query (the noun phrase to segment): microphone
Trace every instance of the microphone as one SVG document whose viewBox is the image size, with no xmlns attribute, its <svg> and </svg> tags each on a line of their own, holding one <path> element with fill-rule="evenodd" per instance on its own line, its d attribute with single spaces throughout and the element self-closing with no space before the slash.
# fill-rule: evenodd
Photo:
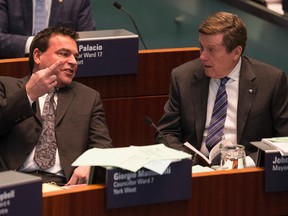
<svg viewBox="0 0 288 216">
<path fill-rule="evenodd" d="M 168 145 L 168 143 L 166 139 L 163 134 L 153 122 L 151 118 L 147 116 L 145 116 L 144 120 L 147 125 L 154 127 L 159 134 L 162 139 L 164 140 L 164 143 L 167 147 Z"/>
<path fill-rule="evenodd" d="M 136 30 L 143 45 L 146 50 L 147 48 L 142 37 L 138 28 L 134 20 L 130 14 L 123 8 L 121 4 L 116 1 L 116 2 L 113 3 L 113 6 L 118 9 L 123 11 L 131 20 Z"/>
</svg>

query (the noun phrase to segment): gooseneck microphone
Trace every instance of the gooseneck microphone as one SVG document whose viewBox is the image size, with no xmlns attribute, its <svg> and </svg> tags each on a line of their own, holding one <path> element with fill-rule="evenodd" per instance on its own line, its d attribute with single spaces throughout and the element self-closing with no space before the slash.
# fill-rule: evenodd
<svg viewBox="0 0 288 216">
<path fill-rule="evenodd" d="M 165 145 L 168 146 L 168 143 L 165 137 L 164 136 L 164 135 L 154 123 L 150 117 L 146 116 L 145 116 L 144 120 L 147 125 L 151 126 L 156 129 L 156 130 L 159 134 L 160 136 L 163 140 Z"/>
<path fill-rule="evenodd" d="M 134 20 L 130 14 L 123 8 L 121 4 L 116 1 L 116 2 L 113 3 L 113 6 L 118 9 L 123 11 L 131 20 L 136 30 L 143 45 L 146 50 L 147 48 L 142 37 L 138 28 Z"/>
</svg>

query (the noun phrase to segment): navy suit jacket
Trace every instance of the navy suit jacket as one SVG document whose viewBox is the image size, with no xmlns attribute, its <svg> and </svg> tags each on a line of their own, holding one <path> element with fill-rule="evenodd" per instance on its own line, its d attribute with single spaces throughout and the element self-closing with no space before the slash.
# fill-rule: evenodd
<svg viewBox="0 0 288 216">
<path fill-rule="evenodd" d="M 56 113 L 56 135 L 60 161 L 62 167 L 67 180 L 71 177 L 74 169 L 71 165 L 83 152 L 90 148 L 96 147 L 101 148 L 107 148 L 112 147 L 112 142 L 109 133 L 104 112 L 102 101 L 99 92 L 84 85 L 73 81 L 69 86 L 62 88 L 58 91 L 58 99 Z M 25 87 L 29 77 L 22 78 L 0 77 L 0 158 L 2 158 L 8 169 L 15 170 L 19 169 L 22 164 L 33 149 L 37 143 L 42 129 L 42 122 L 38 100 L 34 102 L 32 109 L 28 99 Z"/>
<path fill-rule="evenodd" d="M 32 5 L 32 0 L 0 0 L 0 58 L 17 57 L 24 57 L 25 53 L 25 46 L 27 38 L 32 35 L 33 19 Z M 59 25 L 71 28 L 77 31 L 86 31 L 95 30 L 95 23 L 92 16 L 91 0 L 64 0 L 61 2 L 58 0 L 52 0 L 49 24 L 49 26 L 55 26 Z"/>
<path fill-rule="evenodd" d="M 256 152 L 256 148 L 249 143 L 252 141 L 259 141 L 264 137 L 288 136 L 288 94 L 287 79 L 284 72 L 272 66 L 247 57 L 242 57 L 242 63 L 240 71 L 237 117 L 237 144 L 241 144 L 245 146 L 248 155 Z M 170 94 L 169 99 L 164 108 L 165 113 L 159 122 L 158 128 L 163 132 L 169 146 L 181 150 L 187 150 L 183 144 L 187 141 L 194 145 L 199 151 L 203 138 L 203 133 L 205 129 L 207 105 L 210 78 L 206 76 L 201 61 L 198 59 L 186 63 L 174 69 L 171 76 Z M 156 141 L 156 143 L 165 143 L 159 135 Z"/>
</svg>

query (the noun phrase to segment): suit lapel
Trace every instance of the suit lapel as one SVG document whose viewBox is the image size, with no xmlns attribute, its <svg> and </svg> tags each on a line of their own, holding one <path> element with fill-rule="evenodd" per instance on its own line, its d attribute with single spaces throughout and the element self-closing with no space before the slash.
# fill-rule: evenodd
<svg viewBox="0 0 288 216">
<path fill-rule="evenodd" d="M 41 114 L 40 109 L 39 102 L 40 101 L 36 100 L 33 105 L 32 105 L 35 112 L 35 115 L 34 115 L 39 122 L 42 122 Z M 25 88 L 26 85 L 30 78 L 30 75 L 26 76 L 22 78 L 19 78 L 17 82 L 17 86 L 20 88 Z"/>
<path fill-rule="evenodd" d="M 62 89 L 57 93 L 58 95 L 58 99 L 56 113 L 56 125 L 58 124 L 63 117 L 67 110 L 74 96 L 74 91 L 69 88 L 64 88 L 66 89 Z M 40 109 L 39 102 L 37 99 L 35 103 L 36 109 L 35 117 L 41 122 L 42 122 L 42 119 Z"/>
<path fill-rule="evenodd" d="M 250 112 L 254 99 L 258 89 L 258 85 L 256 79 L 256 77 L 249 65 L 248 61 L 246 58 L 242 58 L 242 62 L 240 74 L 239 87 L 238 112 L 237 110 L 237 139 L 238 143 L 240 142 L 245 125 L 246 122 Z"/>
<path fill-rule="evenodd" d="M 195 125 L 197 137 L 197 139 L 200 149 L 201 141 L 202 143 L 203 132 L 205 128 L 206 117 L 207 103 L 208 94 L 209 90 L 209 86 L 210 78 L 206 77 L 204 74 L 204 69 L 203 71 L 199 71 L 199 73 L 195 75 L 191 85 L 191 91 L 193 96 L 192 99 L 193 103 L 193 107 L 195 107 L 194 112 L 196 113 L 192 114 L 195 116 Z"/>
<path fill-rule="evenodd" d="M 42 122 L 41 111 L 40 112 L 39 100 L 36 100 L 35 103 L 35 107 L 36 111 L 35 116 L 38 120 L 40 122 Z"/>
<path fill-rule="evenodd" d="M 57 125 L 63 117 L 71 103 L 73 98 L 75 94 L 75 93 L 71 87 L 65 87 L 67 88 L 60 89 L 58 93 L 58 100 L 56 112 L 56 127 Z"/>
</svg>

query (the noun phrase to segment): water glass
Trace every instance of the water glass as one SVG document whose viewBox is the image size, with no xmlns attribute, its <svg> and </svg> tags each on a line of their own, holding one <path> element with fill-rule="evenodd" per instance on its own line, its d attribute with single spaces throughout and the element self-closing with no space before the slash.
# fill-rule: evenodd
<svg viewBox="0 0 288 216">
<path fill-rule="evenodd" d="M 245 147 L 242 145 L 225 145 L 220 148 L 221 153 L 221 157 L 220 168 L 223 169 L 227 170 L 228 169 L 238 169 L 245 168 L 246 166 L 246 160 Z"/>
</svg>

